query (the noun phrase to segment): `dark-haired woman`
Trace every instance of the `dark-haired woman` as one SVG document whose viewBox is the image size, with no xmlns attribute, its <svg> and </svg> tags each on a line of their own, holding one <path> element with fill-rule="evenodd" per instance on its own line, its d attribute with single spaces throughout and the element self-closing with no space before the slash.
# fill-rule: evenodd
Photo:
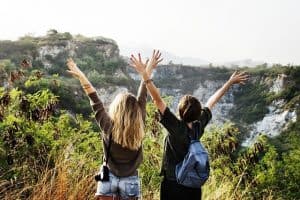
<svg viewBox="0 0 300 200">
<path fill-rule="evenodd" d="M 212 117 L 211 110 L 214 106 L 229 89 L 234 84 L 244 84 L 248 79 L 248 75 L 242 73 L 234 72 L 227 82 L 211 96 L 203 108 L 198 99 L 190 95 L 186 95 L 182 97 L 178 105 L 179 119 L 170 111 L 163 99 L 162 99 L 158 90 L 146 72 L 147 68 L 151 66 L 142 62 L 140 55 L 139 57 L 131 56 L 132 65 L 142 77 L 153 100 L 160 113 L 160 123 L 167 129 L 168 133 L 165 139 L 163 158 L 161 173 L 164 177 L 161 186 L 161 200 L 169 200 L 180 199 L 197 200 L 201 199 L 201 189 L 186 187 L 177 183 L 175 173 L 175 168 L 177 164 L 183 160 L 188 151 L 190 142 L 189 135 L 192 131 L 192 125 L 194 121 L 198 121 L 201 124 L 199 132 L 203 135 L 204 129 Z M 152 62 L 156 62 L 160 60 L 161 53 L 158 51 L 153 51 Z"/>
</svg>

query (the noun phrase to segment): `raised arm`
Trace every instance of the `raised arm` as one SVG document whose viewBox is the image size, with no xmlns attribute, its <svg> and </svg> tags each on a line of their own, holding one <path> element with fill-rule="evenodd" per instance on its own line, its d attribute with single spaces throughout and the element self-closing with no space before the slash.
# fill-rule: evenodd
<svg viewBox="0 0 300 200">
<path fill-rule="evenodd" d="M 132 63 L 131 66 L 135 68 L 137 72 L 141 75 L 144 82 L 152 98 L 155 105 L 163 115 L 166 109 L 166 104 L 162 98 L 161 98 L 159 90 L 155 86 L 150 78 L 149 73 L 153 71 L 154 68 L 156 68 L 158 63 L 162 61 L 161 57 L 160 59 L 161 53 L 158 51 L 154 51 L 151 59 L 149 63 L 147 62 L 144 63 L 141 58 L 140 54 L 138 54 L 138 58 L 136 58 L 133 54 L 130 59 Z"/>
<path fill-rule="evenodd" d="M 74 59 L 69 58 L 68 60 L 67 58 L 67 67 L 70 69 L 66 71 L 76 78 L 80 81 L 82 87 L 87 95 L 92 94 L 90 93 L 96 92 L 96 91 L 83 72 L 78 68 L 76 64 L 73 60 Z"/>
<path fill-rule="evenodd" d="M 142 79 L 139 87 L 137 96 L 138 102 L 142 110 L 143 114 L 143 118 L 145 121 L 146 111 L 147 93 L 147 90 L 146 85 Z M 151 58 L 150 63 L 148 59 L 145 64 L 147 65 L 146 70 L 147 73 L 150 78 L 152 75 L 153 69 L 157 67 L 158 62 L 156 62 L 152 59 Z M 153 54 L 154 55 L 156 53 L 154 49 Z"/>
<path fill-rule="evenodd" d="M 96 90 L 95 89 L 89 81 L 85 75 L 77 66 L 72 59 L 68 59 L 67 61 L 67 65 L 69 69 L 67 71 L 80 81 L 82 87 L 86 94 L 88 95 L 90 99 L 91 105 L 95 113 L 95 117 L 97 122 L 99 126 L 104 132 L 105 133 L 107 133 L 111 127 L 111 119 L 105 109 L 102 102 L 97 94 Z"/>
<path fill-rule="evenodd" d="M 219 89 L 210 97 L 206 104 L 206 108 L 207 107 L 211 110 L 214 106 L 222 97 L 230 88 L 232 85 L 237 84 L 243 84 L 244 86 L 245 82 L 249 79 L 249 77 L 245 72 L 239 73 L 236 70 L 231 76 L 229 80 Z"/>
<path fill-rule="evenodd" d="M 142 79 L 138 90 L 137 96 L 137 100 L 142 111 L 142 115 L 144 122 L 145 120 L 146 114 L 146 110 L 147 94 L 147 89 L 143 81 Z"/>
</svg>

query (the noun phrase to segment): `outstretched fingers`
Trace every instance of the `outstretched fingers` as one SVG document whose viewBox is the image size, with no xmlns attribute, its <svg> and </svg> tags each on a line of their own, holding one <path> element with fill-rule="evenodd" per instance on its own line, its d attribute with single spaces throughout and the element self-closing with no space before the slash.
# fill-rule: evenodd
<svg viewBox="0 0 300 200">
<path fill-rule="evenodd" d="M 236 83 L 244 85 L 246 82 L 247 81 L 248 81 L 250 76 L 245 72 L 240 72 L 236 71 L 231 75 L 230 80 L 232 84 L 238 84 Z"/>
<path fill-rule="evenodd" d="M 68 68 L 73 71 L 74 71 L 74 65 L 75 65 L 74 61 L 70 58 L 68 60 L 67 58 L 67 63 L 66 63 Z"/>
<path fill-rule="evenodd" d="M 153 58 L 156 60 L 160 59 L 161 55 L 161 52 L 158 50 L 154 50 L 153 53 L 152 59 Z"/>
<path fill-rule="evenodd" d="M 141 64 L 142 62 L 142 61 L 140 53 L 138 53 L 138 59 L 140 60 L 138 60 Z"/>
<path fill-rule="evenodd" d="M 163 62 L 163 58 L 160 59 L 156 61 L 156 65 L 158 65 L 162 60 Z"/>
<path fill-rule="evenodd" d="M 152 57 L 156 58 L 157 57 L 161 55 L 161 52 L 158 50 L 154 49 L 153 52 Z"/>
<path fill-rule="evenodd" d="M 134 55 L 132 54 L 130 58 L 130 60 L 134 63 L 138 63 L 138 61 Z"/>
<path fill-rule="evenodd" d="M 134 60 L 133 62 L 130 58 L 131 62 L 129 64 L 131 67 L 136 68 L 136 66 L 134 62 Z"/>
<path fill-rule="evenodd" d="M 159 51 L 157 51 L 157 54 L 156 59 L 159 60 L 161 56 L 161 52 Z"/>
<path fill-rule="evenodd" d="M 132 54 L 130 58 L 131 64 L 130 62 L 130 66 L 131 66 L 136 69 L 137 72 L 142 73 L 143 73 L 144 69 L 145 71 L 146 65 L 149 62 L 147 60 L 145 65 L 145 63 L 143 63 L 140 53 L 138 53 L 138 57 L 137 58 Z"/>
<path fill-rule="evenodd" d="M 152 58 L 155 58 L 156 54 L 156 50 L 154 49 L 152 54 Z"/>
<path fill-rule="evenodd" d="M 147 59 L 145 63 L 146 67 L 148 65 L 149 61 L 149 59 Z"/>
<path fill-rule="evenodd" d="M 247 74 L 245 73 L 247 72 L 243 72 L 239 74 L 238 77 L 239 79 L 243 79 L 248 80 L 250 76 Z"/>
<path fill-rule="evenodd" d="M 83 73 L 77 69 L 79 68 L 75 69 L 74 69 L 73 65 L 69 64 L 67 64 L 67 65 L 69 69 L 70 70 L 66 70 L 67 72 L 68 73 L 72 75 L 72 76 L 76 78 L 80 78 L 81 77 L 81 73 Z"/>
<path fill-rule="evenodd" d="M 68 58 L 70 59 L 67 59 L 67 65 L 70 70 L 75 71 L 80 71 L 80 70 L 77 66 L 75 62 L 74 62 L 72 58 Z"/>
<path fill-rule="evenodd" d="M 234 72 L 231 76 L 231 77 L 235 77 L 237 75 L 238 71 L 234 71 Z"/>
<path fill-rule="evenodd" d="M 153 50 L 152 58 L 151 59 L 150 63 L 148 67 L 151 67 L 152 69 L 156 68 L 159 63 L 163 60 L 161 57 L 162 54 L 161 53 L 159 50 Z"/>
<path fill-rule="evenodd" d="M 131 55 L 130 59 L 131 63 L 130 61 L 130 66 L 135 67 L 133 68 L 137 68 L 139 63 L 139 62 L 135 56 L 133 55 Z"/>
<path fill-rule="evenodd" d="M 241 72 L 243 73 L 239 73 L 237 77 L 237 82 L 240 84 L 245 85 L 245 82 L 248 81 L 250 76 L 247 74 L 245 73 L 247 72 Z"/>
</svg>

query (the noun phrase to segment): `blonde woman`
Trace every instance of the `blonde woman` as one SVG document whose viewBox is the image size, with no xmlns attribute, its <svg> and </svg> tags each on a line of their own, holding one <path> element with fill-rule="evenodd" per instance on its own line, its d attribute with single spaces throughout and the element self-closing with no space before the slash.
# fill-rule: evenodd
<svg viewBox="0 0 300 200">
<path fill-rule="evenodd" d="M 110 105 L 108 114 L 105 110 L 102 102 L 97 94 L 95 89 L 81 70 L 75 64 L 72 59 L 68 59 L 67 64 L 69 70 L 67 71 L 79 80 L 85 92 L 88 96 L 95 114 L 96 121 L 102 130 L 102 135 L 104 148 L 104 155 L 109 171 L 109 177 L 107 181 L 98 181 L 97 190 L 96 195 L 97 199 L 137 199 L 141 196 L 140 183 L 137 170 L 143 159 L 142 142 L 144 135 L 144 129 L 145 111 L 147 95 L 147 91 L 145 85 L 142 80 L 139 88 L 137 97 L 130 93 L 122 93 L 116 96 L 112 103 Z M 152 71 L 149 67 L 149 76 L 151 75 Z"/>
<path fill-rule="evenodd" d="M 165 140 L 162 166 L 161 171 L 161 175 L 164 176 L 161 185 L 161 190 L 160 194 L 161 200 L 169 200 L 180 199 L 197 200 L 201 200 L 201 188 L 191 188 L 182 185 L 176 182 L 175 166 L 183 160 L 188 151 L 190 140 L 189 135 L 194 134 L 195 123 L 200 124 L 199 132 L 202 135 L 206 126 L 212 117 L 211 110 L 232 85 L 237 84 L 243 84 L 249 79 L 247 74 L 234 72 L 227 82 L 209 98 L 204 108 L 202 108 L 201 104 L 197 98 L 190 95 L 183 96 L 180 101 L 178 107 L 179 119 L 172 113 L 160 95 L 159 91 L 154 84 L 146 72 L 150 66 L 142 62 L 139 54 L 139 59 L 133 56 L 131 58 L 132 65 L 141 76 L 144 81 L 149 92 L 153 100 L 155 105 L 158 109 L 160 114 L 160 123 L 167 129 L 168 133 Z M 153 54 L 152 60 L 157 61 L 161 60 L 159 51 L 154 51 Z"/>
</svg>

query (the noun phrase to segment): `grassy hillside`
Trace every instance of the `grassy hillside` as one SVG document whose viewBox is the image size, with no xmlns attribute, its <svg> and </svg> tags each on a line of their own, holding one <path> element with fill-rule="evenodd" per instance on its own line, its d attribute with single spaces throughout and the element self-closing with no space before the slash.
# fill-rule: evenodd
<svg viewBox="0 0 300 200">
<path fill-rule="evenodd" d="M 73 36 L 67 33 L 58 33 L 51 29 L 47 36 L 38 38 L 27 36 L 17 41 L 0 41 L 0 192 L 0 199 L 93 199 L 96 186 L 93 176 L 97 171 L 102 161 L 102 148 L 99 128 L 95 125 L 90 106 L 77 81 L 65 74 L 65 61 L 67 57 L 72 56 L 97 87 L 105 88 L 123 86 L 134 92 L 138 84 L 129 75 L 126 62 L 119 56 L 117 45 L 111 40 L 103 38 L 88 38 L 81 36 Z M 203 199 L 299 199 L 300 165 L 300 92 L 300 68 L 292 66 L 276 66 L 269 68 L 259 66 L 251 69 L 245 68 L 254 78 L 249 84 L 236 91 L 235 106 L 228 123 L 218 126 L 213 126 L 205 134 L 201 140 L 210 153 L 211 167 L 211 176 L 203 188 Z M 143 199 L 159 199 L 159 184 L 161 179 L 159 175 L 165 131 L 157 121 L 154 106 L 150 101 L 147 106 L 146 136 L 143 143 L 144 153 L 144 160 L 139 172 L 142 179 Z M 280 136 L 271 139 L 263 136 L 249 148 L 242 147 L 240 139 L 246 130 L 239 128 L 243 125 L 255 122 L 265 116 L 267 105 L 276 100 L 284 100 L 283 109 L 295 110 L 297 114 L 297 121 L 291 124 Z M 181 74 L 188 78 L 181 81 L 188 90 L 195 86 L 194 82 L 200 73 L 202 79 L 225 79 L 233 70 L 224 68 L 198 68 L 179 66 L 165 66 L 159 75 L 165 73 L 169 76 L 170 80 L 157 78 L 157 84 L 176 89 L 174 81 L 179 84 Z M 284 89 L 277 93 L 270 91 L 271 80 L 283 73 L 288 77 Z"/>
<path fill-rule="evenodd" d="M 80 115 L 71 115 L 65 111 L 58 109 L 58 97 L 45 88 L 33 93 L 12 87 L 8 89 L 0 88 L 0 128 L 1 132 L 0 143 L 0 161 L 1 165 L 0 188 L 0 199 L 93 199 L 96 184 L 93 177 L 101 162 L 102 148 L 98 129 L 91 124 L 92 119 L 86 120 Z M 299 145 L 299 120 L 288 128 L 280 137 L 272 140 L 262 136 L 254 145 L 248 148 L 241 147 L 238 137 L 242 133 L 233 123 L 227 123 L 220 127 L 214 127 L 207 131 L 202 139 L 210 154 L 212 174 L 209 180 L 203 188 L 204 199 L 297 199 L 300 194 L 298 189 L 300 156 Z M 144 161 L 140 169 L 140 174 L 142 178 L 144 199 L 158 199 L 160 178 L 159 173 L 163 143 L 164 131 L 155 119 L 155 110 L 153 104 L 149 103 L 147 107 L 147 118 L 146 129 L 147 135 L 144 141 Z M 26 76 L 22 82 L 26 88 L 29 82 Z"/>
</svg>

